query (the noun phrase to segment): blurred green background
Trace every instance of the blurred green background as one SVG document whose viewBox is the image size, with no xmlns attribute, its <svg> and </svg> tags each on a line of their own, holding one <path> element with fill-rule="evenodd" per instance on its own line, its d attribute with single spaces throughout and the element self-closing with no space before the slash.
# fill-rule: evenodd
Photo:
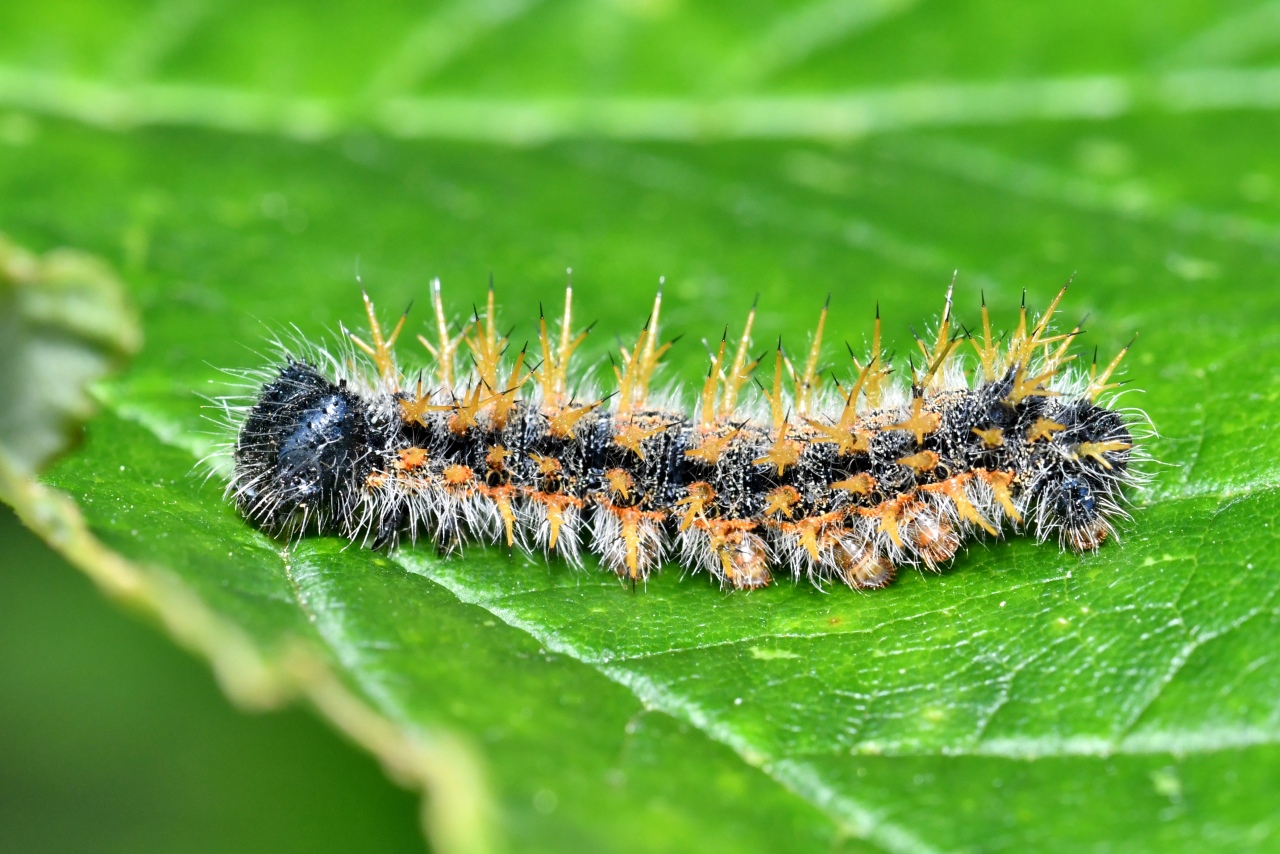
<svg viewBox="0 0 1280 854">
<path fill-rule="evenodd" d="M 302 709 L 247 715 L 233 709 L 211 680 L 206 664 L 175 648 L 168 639 L 104 599 L 91 583 L 30 533 L 3 506 L 0 519 L 0 852 L 113 852 L 117 854 L 181 852 L 424 852 L 416 795 L 389 783 L 373 758 L 351 746 Z"/>
</svg>

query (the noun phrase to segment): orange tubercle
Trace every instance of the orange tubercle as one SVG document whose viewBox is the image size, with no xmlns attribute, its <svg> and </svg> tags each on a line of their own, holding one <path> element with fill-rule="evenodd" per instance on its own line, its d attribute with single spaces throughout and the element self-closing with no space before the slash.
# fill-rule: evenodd
<svg viewBox="0 0 1280 854">
<path fill-rule="evenodd" d="M 898 463 L 911 469 L 917 473 L 923 474 L 933 470 L 937 467 L 940 461 L 940 455 L 933 451 L 925 450 L 912 455 L 898 459 Z"/>
<path fill-rule="evenodd" d="M 442 471 L 442 475 L 444 482 L 447 486 L 462 486 L 471 483 L 474 479 L 474 472 L 470 467 L 459 464 L 455 464 L 447 467 Z"/>
<path fill-rule="evenodd" d="M 424 466 L 428 460 L 428 454 L 425 448 L 412 447 L 399 450 L 397 455 L 396 468 L 403 471 L 413 471 Z"/>
<path fill-rule="evenodd" d="M 867 473 L 858 474 L 829 484 L 829 489 L 844 491 L 860 495 L 867 495 L 876 488 L 876 479 Z"/>
</svg>

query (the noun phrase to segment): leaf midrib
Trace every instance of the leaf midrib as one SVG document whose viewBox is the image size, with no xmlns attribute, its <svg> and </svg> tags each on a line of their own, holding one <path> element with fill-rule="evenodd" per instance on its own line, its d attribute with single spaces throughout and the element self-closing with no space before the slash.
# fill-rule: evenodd
<svg viewBox="0 0 1280 854">
<path fill-rule="evenodd" d="M 535 97 L 493 98 L 467 95 L 398 97 L 362 103 L 357 96 L 346 99 L 297 96 L 203 84 L 142 82 L 128 85 L 0 64 L 0 104 L 119 129 L 148 124 L 202 127 L 307 140 L 322 139 L 355 129 L 373 129 L 395 138 L 468 140 L 523 145 L 580 137 L 687 142 L 732 139 L 833 139 L 930 127 L 1005 124 L 1021 121 L 1102 121 L 1141 111 L 1181 113 L 1235 109 L 1273 111 L 1279 106 L 1273 94 L 1280 80 L 1280 67 L 1201 69 L 1144 75 L 1101 74 L 958 83 L 906 82 L 892 87 L 806 95 L 738 95 L 719 98 L 677 96 Z"/>
</svg>

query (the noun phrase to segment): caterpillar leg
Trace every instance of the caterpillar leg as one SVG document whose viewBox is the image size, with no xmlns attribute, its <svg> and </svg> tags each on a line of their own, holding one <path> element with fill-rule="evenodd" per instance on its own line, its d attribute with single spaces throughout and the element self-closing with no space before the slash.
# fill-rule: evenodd
<svg viewBox="0 0 1280 854">
<path fill-rule="evenodd" d="M 751 531 L 743 530 L 732 530 L 724 537 L 723 541 L 714 547 L 720 560 L 725 580 L 736 589 L 754 589 L 766 586 L 771 582 L 769 550 L 763 538 Z"/>
<path fill-rule="evenodd" d="M 1066 538 L 1069 545 L 1078 552 L 1093 551 L 1097 550 L 1110 534 L 1109 527 L 1103 522 L 1098 519 L 1093 522 L 1079 527 L 1066 529 Z"/>
<path fill-rule="evenodd" d="M 840 580 L 855 589 L 878 589 L 888 585 L 896 573 L 896 566 L 879 550 L 871 537 L 861 537 L 851 536 L 842 538 L 834 544 L 833 553 Z"/>
<path fill-rule="evenodd" d="M 932 570 L 936 571 L 956 554 L 961 544 L 960 534 L 947 518 L 928 505 L 921 503 L 912 506 L 901 526 L 901 536 L 910 549 Z"/>
</svg>

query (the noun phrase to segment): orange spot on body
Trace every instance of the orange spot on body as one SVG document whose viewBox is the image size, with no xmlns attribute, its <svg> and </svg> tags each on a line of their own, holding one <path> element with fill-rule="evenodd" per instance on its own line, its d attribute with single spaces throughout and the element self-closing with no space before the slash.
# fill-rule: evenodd
<svg viewBox="0 0 1280 854">
<path fill-rule="evenodd" d="M 399 450 L 395 464 L 396 468 L 403 471 L 413 471 L 424 466 L 427 462 L 428 456 L 426 449 L 414 447 Z"/>
<path fill-rule="evenodd" d="M 492 471 L 503 471 L 505 467 L 505 460 L 513 454 L 503 446 L 499 444 L 490 446 L 485 458 L 486 463 Z"/>
<path fill-rule="evenodd" d="M 876 488 L 876 479 L 867 473 L 860 473 L 845 479 L 829 484 L 829 489 L 845 491 L 855 494 L 862 495 L 868 494 Z"/>
<path fill-rule="evenodd" d="M 455 464 L 447 467 L 442 471 L 442 476 L 445 484 L 449 486 L 461 486 L 470 483 L 474 478 L 474 472 L 470 467 L 459 464 Z"/>
<path fill-rule="evenodd" d="M 539 474 L 545 476 L 558 476 L 562 470 L 562 466 L 559 460 L 548 456 L 537 454 L 532 454 L 531 459 L 538 465 Z"/>
<path fill-rule="evenodd" d="M 918 473 L 926 473 L 936 468 L 940 461 L 940 455 L 933 451 L 925 450 L 912 455 L 898 459 L 898 463 L 907 467 Z"/>
</svg>

